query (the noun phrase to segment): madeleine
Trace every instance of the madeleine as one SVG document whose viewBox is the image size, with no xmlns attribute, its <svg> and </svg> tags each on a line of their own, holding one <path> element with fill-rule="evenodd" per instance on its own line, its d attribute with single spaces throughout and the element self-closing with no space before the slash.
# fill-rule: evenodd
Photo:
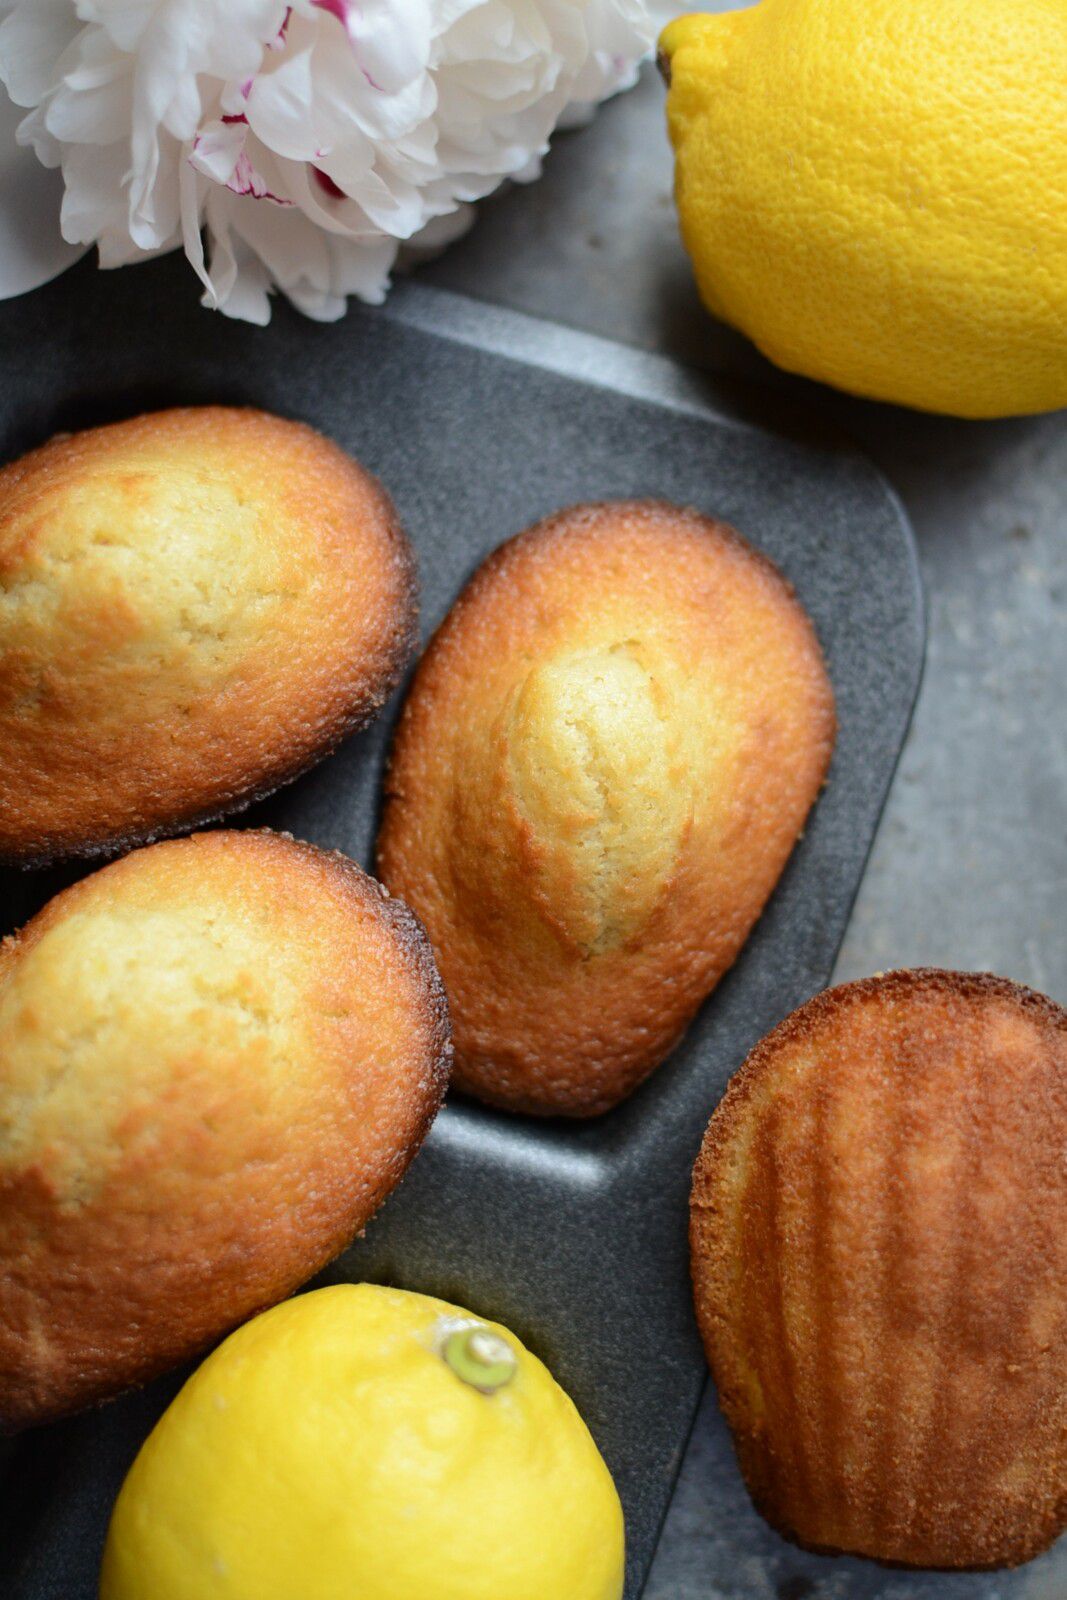
<svg viewBox="0 0 1067 1600">
<path fill-rule="evenodd" d="M 989 1568 L 1022 1563 L 1050 1545 L 1067 1521 L 1067 1014 L 1043 997 L 991 976 L 915 970 L 831 989 L 797 1011 L 753 1050 L 712 1119 L 694 1173 L 691 1236 L 696 1309 L 712 1369 L 753 1501 L 779 1531 L 809 1547 L 926 1568 Z"/>
<path fill-rule="evenodd" d="M 448 1074 L 447 1008 L 428 944 L 412 913 L 346 859 L 268 832 L 212 832 L 139 850 L 60 893 L 17 937 L 0 945 L 0 1427 L 21 1427 L 102 1399 L 192 1356 L 247 1317 L 289 1294 L 347 1245 L 402 1176 L 437 1111 Z"/>
<path fill-rule="evenodd" d="M 303 771 L 376 715 L 415 646 L 414 560 L 383 487 L 343 451 L 305 426 L 249 409 L 196 408 L 159 413 L 53 441 L 0 472 L 0 861 L 31 865 L 70 855 L 89 856 L 185 829 L 247 805 Z"/>
<path fill-rule="evenodd" d="M 395 738 L 378 850 L 380 877 L 417 910 L 431 938 L 451 1001 L 458 1086 L 506 1108 L 542 1114 L 590 1115 L 616 1104 L 662 1060 L 741 948 L 781 872 L 826 775 L 834 738 L 833 696 L 812 625 L 780 573 L 727 526 L 694 512 L 656 503 L 625 502 L 565 510 L 502 546 L 480 568 L 437 633 L 414 679 Z"/>
</svg>

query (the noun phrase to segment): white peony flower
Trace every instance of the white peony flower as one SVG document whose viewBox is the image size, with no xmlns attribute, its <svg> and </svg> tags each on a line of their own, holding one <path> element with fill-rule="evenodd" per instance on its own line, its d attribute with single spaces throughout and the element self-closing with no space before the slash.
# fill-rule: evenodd
<svg viewBox="0 0 1067 1600">
<path fill-rule="evenodd" d="M 0 75 L 14 103 L 29 109 L 17 137 L 64 177 L 61 232 L 71 244 L 98 245 L 101 266 L 116 266 L 181 245 L 205 285 L 205 303 L 254 322 L 269 320 L 269 292 L 278 287 L 307 315 L 326 320 L 341 316 L 348 294 L 376 303 L 384 297 L 400 247 L 437 248 L 468 226 L 471 204 L 509 178 L 533 177 L 555 126 L 631 82 L 662 21 L 663 0 L 292 0 L 0 0 Z"/>
</svg>

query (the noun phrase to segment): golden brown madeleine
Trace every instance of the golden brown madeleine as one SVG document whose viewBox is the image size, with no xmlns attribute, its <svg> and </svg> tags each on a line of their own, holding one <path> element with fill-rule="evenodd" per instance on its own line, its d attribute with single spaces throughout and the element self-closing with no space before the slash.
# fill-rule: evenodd
<svg viewBox="0 0 1067 1600">
<path fill-rule="evenodd" d="M 811 624 L 780 574 L 726 526 L 692 511 L 647 501 L 567 509 L 504 545 L 480 568 L 435 636 L 414 681 L 395 740 L 379 849 L 381 878 L 414 906 L 427 927 L 450 996 L 459 1086 L 504 1107 L 536 1113 L 594 1114 L 621 1100 L 670 1051 L 702 1000 L 732 963 L 782 870 L 826 773 L 835 732 L 832 693 Z"/>
<path fill-rule="evenodd" d="M 87 855 L 158 836 L 245 806 L 308 767 L 377 713 L 415 645 L 415 579 L 410 549 L 382 486 L 341 450 L 307 427 L 249 409 L 197 408 L 159 413 L 53 441 L 0 472 L 0 860 L 36 864 L 65 855 Z"/>
<path fill-rule="evenodd" d="M 243 1319 L 293 1291 L 347 1244 L 401 1177 L 432 1121 L 444 1091 L 450 1050 L 446 1004 L 428 944 L 413 914 L 347 859 L 271 833 L 219 831 L 137 851 L 55 897 L 18 937 L 0 946 L 0 1426 L 19 1427 L 95 1402 L 185 1359 Z"/>
<path fill-rule="evenodd" d="M 1049 1545 L 1067 1524 L 1067 1014 L 1043 997 L 991 976 L 914 970 L 829 990 L 798 1010 L 753 1050 L 711 1121 L 694 1174 L 691 1237 L 696 1306 L 703 1337 L 747 1483 L 758 1508 L 781 1532 L 807 1546 L 921 1567 L 982 1568 L 1022 1563 Z"/>
</svg>

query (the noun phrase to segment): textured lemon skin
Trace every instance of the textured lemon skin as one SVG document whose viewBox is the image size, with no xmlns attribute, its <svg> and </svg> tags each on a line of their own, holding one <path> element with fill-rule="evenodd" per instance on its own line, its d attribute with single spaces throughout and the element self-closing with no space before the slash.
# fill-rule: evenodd
<svg viewBox="0 0 1067 1600">
<path fill-rule="evenodd" d="M 444 1302 L 404 1291 L 345 1284 L 312 1292 L 275 1308 L 235 1332 L 192 1376 L 152 1433 L 128 1475 L 114 1510 L 103 1563 L 100 1600 L 517 1600 L 622 1600 L 624 1559 L 622 1511 L 610 1476 L 577 1410 L 546 1369 L 510 1332 L 490 1323 L 519 1356 L 516 1376 L 490 1397 L 457 1379 L 433 1346 L 440 1319 L 471 1314 Z"/>
<path fill-rule="evenodd" d="M 704 300 L 713 313 L 743 331 L 778 365 L 854 393 L 930 411 L 977 418 L 1048 411 L 1067 404 L 1067 5 L 1061 0 L 766 0 L 749 11 L 681 17 L 665 29 L 660 46 L 670 80 L 667 123 L 676 154 L 676 195 L 683 234 Z"/>
</svg>

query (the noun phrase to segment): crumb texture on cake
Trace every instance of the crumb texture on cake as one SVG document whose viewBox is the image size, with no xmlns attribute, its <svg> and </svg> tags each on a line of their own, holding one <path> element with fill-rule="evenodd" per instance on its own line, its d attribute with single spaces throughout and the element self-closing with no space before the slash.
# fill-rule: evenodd
<svg viewBox="0 0 1067 1600">
<path fill-rule="evenodd" d="M 231 810 L 295 775 L 375 713 L 394 684 L 414 643 L 414 572 L 410 551 L 384 489 L 343 451 L 305 426 L 252 410 L 206 407 L 157 413 L 53 441 L 0 472 L 0 860 L 35 862 L 141 840 Z"/>
<path fill-rule="evenodd" d="M 754 1049 L 710 1123 L 694 1175 L 691 1232 L 695 1302 L 707 1353 L 750 1491 L 759 1509 L 780 1531 L 808 1547 L 923 1568 L 976 1569 L 1020 1564 L 1050 1545 L 1067 1524 L 1067 1014 L 1043 997 L 995 977 L 924 970 L 891 974 L 828 991 L 795 1013 Z"/>
<path fill-rule="evenodd" d="M 192 1354 L 240 1320 L 292 1291 L 348 1243 L 398 1181 L 427 1129 L 443 1095 L 450 1049 L 445 1001 L 428 945 L 413 915 L 349 861 L 277 835 L 219 831 L 138 851 L 56 896 L 20 935 L 0 946 L 0 1425 L 12 1427 L 60 1414 L 144 1379 Z"/>
<path fill-rule="evenodd" d="M 834 738 L 833 697 L 813 627 L 781 575 L 725 525 L 693 512 L 649 501 L 576 506 L 503 545 L 480 568 L 437 633 L 416 675 L 395 738 L 378 850 L 382 880 L 413 905 L 428 928 L 451 999 L 459 1086 L 513 1110 L 581 1115 L 602 1111 L 628 1093 L 669 1051 L 700 1002 L 735 958 L 782 870 L 827 772 Z"/>
<path fill-rule="evenodd" d="M 585 956 L 615 948 L 647 921 L 671 882 L 693 813 L 693 761 L 677 676 L 668 660 L 653 657 L 636 641 L 619 640 L 592 651 L 554 657 L 532 668 L 520 681 L 506 713 L 501 744 L 516 823 L 542 850 L 534 863 L 534 893 L 562 934 Z"/>
</svg>

